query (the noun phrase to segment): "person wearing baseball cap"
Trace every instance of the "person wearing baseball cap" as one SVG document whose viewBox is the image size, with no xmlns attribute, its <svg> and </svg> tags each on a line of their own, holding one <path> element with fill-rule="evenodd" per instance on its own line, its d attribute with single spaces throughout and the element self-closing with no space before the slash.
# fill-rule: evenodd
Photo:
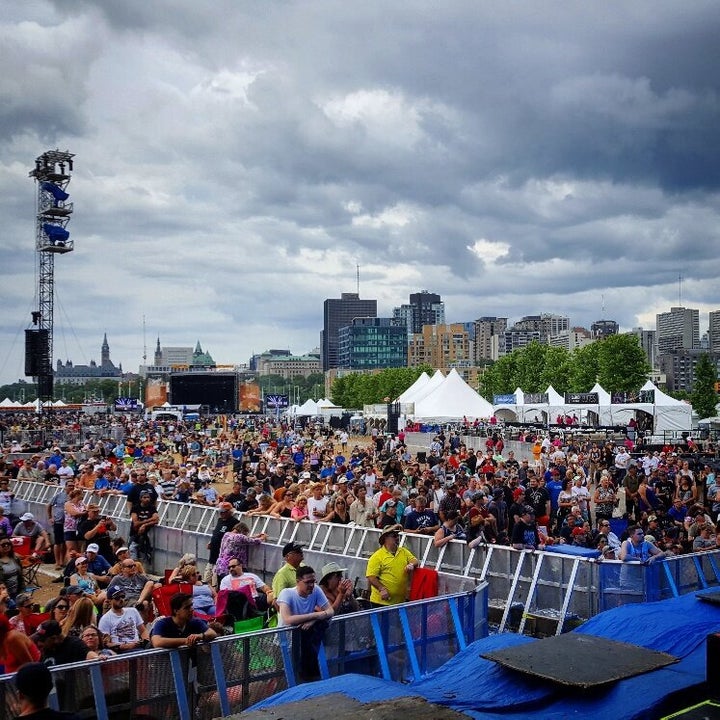
<svg viewBox="0 0 720 720">
<path fill-rule="evenodd" d="M 535 513 L 532 506 L 527 505 L 523 507 L 519 520 L 513 527 L 511 542 L 514 548 L 520 550 L 527 550 L 544 549 L 544 543 L 542 545 L 535 520 Z"/>
<path fill-rule="evenodd" d="M 19 706 L 19 713 L 18 717 L 41 718 L 49 720 L 79 720 L 79 716 L 74 713 L 57 711 L 49 708 L 48 699 L 53 687 L 53 682 L 50 670 L 44 663 L 38 662 L 24 664 L 18 671 L 14 681 L 18 692 Z"/>
<path fill-rule="evenodd" d="M 107 559 L 99 554 L 99 547 L 97 543 L 89 543 L 86 548 L 86 556 L 88 563 L 88 572 L 91 576 L 100 586 L 104 587 L 108 585 L 110 581 L 109 571 L 111 566 Z"/>
<path fill-rule="evenodd" d="M 304 565 L 303 558 L 304 560 L 303 546 L 294 542 L 289 542 L 283 548 L 282 552 L 285 562 L 280 569 L 276 572 L 272 582 L 272 589 L 274 597 L 277 598 L 282 590 L 286 588 L 295 588 L 297 581 L 297 577 L 296 572 L 297 568 Z"/>
<path fill-rule="evenodd" d="M 414 569 L 419 566 L 419 561 L 407 548 L 399 546 L 400 533 L 403 527 L 396 525 L 385 528 L 378 537 L 380 548 L 369 558 L 366 570 L 366 576 L 371 589 L 370 601 L 373 606 L 380 607 L 405 602 L 408 598 L 411 577 Z"/>
</svg>

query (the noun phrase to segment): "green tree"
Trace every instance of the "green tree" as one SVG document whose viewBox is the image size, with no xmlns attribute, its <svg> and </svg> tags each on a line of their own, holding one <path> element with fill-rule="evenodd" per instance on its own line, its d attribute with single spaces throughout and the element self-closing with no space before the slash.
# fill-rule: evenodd
<svg viewBox="0 0 720 720">
<path fill-rule="evenodd" d="M 599 363 L 598 359 L 599 353 L 600 341 L 596 341 L 580 348 L 575 349 L 571 355 L 570 360 L 570 386 L 569 390 L 572 392 L 588 392 L 595 384 L 598 380 L 599 374 Z"/>
<path fill-rule="evenodd" d="M 651 370 L 646 356 L 635 335 L 627 334 L 619 334 L 610 336 L 598 342 L 598 380 L 601 386 L 610 392 L 634 391 L 639 389 L 645 382 Z"/>
<path fill-rule="evenodd" d="M 508 394 L 514 392 L 518 385 L 516 378 L 516 363 L 518 355 L 517 351 L 502 357 L 486 368 L 484 372 L 479 378 L 480 394 L 487 400 L 492 403 L 494 395 L 501 394 Z"/>
<path fill-rule="evenodd" d="M 703 353 L 699 358 L 695 371 L 695 375 L 691 397 L 691 402 L 700 419 L 715 416 L 718 397 L 715 387 L 717 380 L 717 370 L 708 353 Z"/>
<path fill-rule="evenodd" d="M 570 390 L 570 381 L 572 361 L 572 356 L 565 348 L 559 347 L 547 346 L 545 351 L 544 360 L 544 367 L 541 375 L 540 384 L 543 391 L 551 384 L 557 391 L 562 394 Z"/>
<path fill-rule="evenodd" d="M 545 360 L 548 347 L 534 340 L 524 348 L 517 351 L 517 356 L 515 374 L 515 384 L 522 388 L 523 392 L 533 393 L 542 392 L 548 387 L 546 382 L 543 386 L 544 378 Z"/>
</svg>

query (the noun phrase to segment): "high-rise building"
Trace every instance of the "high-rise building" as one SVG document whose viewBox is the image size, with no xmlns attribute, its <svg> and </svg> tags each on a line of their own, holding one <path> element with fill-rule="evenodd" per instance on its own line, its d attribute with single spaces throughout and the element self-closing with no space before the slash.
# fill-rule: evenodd
<svg viewBox="0 0 720 720">
<path fill-rule="evenodd" d="M 660 356 L 676 350 L 698 348 L 700 339 L 699 328 L 699 310 L 681 307 L 671 307 L 670 312 L 656 314 L 657 341 L 658 351 Z"/>
<path fill-rule="evenodd" d="M 324 304 L 324 323 L 321 335 L 321 363 L 323 371 L 338 367 L 338 352 L 339 342 L 338 333 L 341 328 L 352 324 L 353 319 L 360 318 L 377 317 L 377 300 L 361 300 L 358 293 L 342 293 L 340 299 L 325 299 Z"/>
<path fill-rule="evenodd" d="M 667 389 L 672 392 L 684 392 L 689 393 L 693 392 L 697 365 L 700 358 L 703 354 L 708 354 L 716 369 L 720 369 L 720 355 L 697 348 L 693 349 L 678 349 L 660 356 L 660 369 L 665 375 Z"/>
<path fill-rule="evenodd" d="M 619 330 L 619 324 L 613 320 L 598 320 L 591 324 L 592 337 L 596 339 L 601 339 L 609 336 L 618 334 Z"/>
<path fill-rule="evenodd" d="M 421 332 L 413 334 L 408 351 L 408 366 L 415 367 L 423 364 L 427 364 L 434 368 L 445 371 L 455 367 L 472 365 L 471 345 L 468 333 L 461 323 L 454 324 L 424 325 Z"/>
<path fill-rule="evenodd" d="M 655 330 L 645 330 L 640 327 L 632 329 L 629 334 L 635 335 L 638 339 L 639 344 L 646 354 L 648 361 L 652 368 L 658 368 L 657 338 L 657 334 Z"/>
<path fill-rule="evenodd" d="M 440 295 L 423 290 L 417 293 L 410 293 L 409 302 L 393 309 L 393 320 L 395 324 L 404 324 L 407 329 L 408 343 L 411 339 L 411 336 L 415 333 L 421 332 L 424 325 L 445 324 L 445 308 Z"/>
<path fill-rule="evenodd" d="M 483 360 L 495 360 L 499 357 L 501 341 L 504 341 L 503 335 L 507 329 L 507 318 L 491 317 L 487 316 L 475 320 L 474 358 L 477 363 Z"/>
<path fill-rule="evenodd" d="M 720 310 L 716 311 L 711 311 L 709 314 L 709 328 L 708 332 L 709 344 L 709 350 L 714 353 L 720 353 Z"/>
<path fill-rule="evenodd" d="M 350 325 L 340 328 L 338 335 L 338 367 L 345 369 L 360 370 L 406 367 L 408 351 L 407 336 L 404 327 L 394 324 L 392 318 L 355 318 Z"/>
</svg>

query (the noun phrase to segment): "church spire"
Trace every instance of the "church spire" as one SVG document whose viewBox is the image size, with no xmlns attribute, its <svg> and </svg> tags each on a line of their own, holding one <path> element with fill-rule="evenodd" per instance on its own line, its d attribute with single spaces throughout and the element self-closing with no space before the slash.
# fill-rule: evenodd
<svg viewBox="0 0 720 720">
<path fill-rule="evenodd" d="M 111 365 L 110 358 L 110 351 L 108 342 L 107 337 L 107 333 L 104 334 L 103 342 L 101 348 L 101 367 L 108 367 Z"/>
</svg>

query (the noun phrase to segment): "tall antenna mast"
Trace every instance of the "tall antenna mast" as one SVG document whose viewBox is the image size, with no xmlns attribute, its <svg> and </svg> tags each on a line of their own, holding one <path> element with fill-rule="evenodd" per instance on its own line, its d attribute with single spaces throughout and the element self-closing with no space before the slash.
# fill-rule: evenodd
<svg viewBox="0 0 720 720">
<path fill-rule="evenodd" d="M 604 319 L 605 316 L 605 311 L 604 294 L 601 294 L 601 314 Z"/>
<path fill-rule="evenodd" d="M 143 324 L 143 365 L 146 365 L 147 357 L 146 331 L 146 321 L 144 313 L 142 318 Z"/>
<path fill-rule="evenodd" d="M 360 291 L 360 271 L 359 264 L 356 264 L 356 279 L 357 293 L 359 297 Z"/>
<path fill-rule="evenodd" d="M 679 307 L 682 307 L 682 276 L 683 275 L 679 274 L 678 279 L 679 289 L 678 287 L 679 297 Z"/>
</svg>

